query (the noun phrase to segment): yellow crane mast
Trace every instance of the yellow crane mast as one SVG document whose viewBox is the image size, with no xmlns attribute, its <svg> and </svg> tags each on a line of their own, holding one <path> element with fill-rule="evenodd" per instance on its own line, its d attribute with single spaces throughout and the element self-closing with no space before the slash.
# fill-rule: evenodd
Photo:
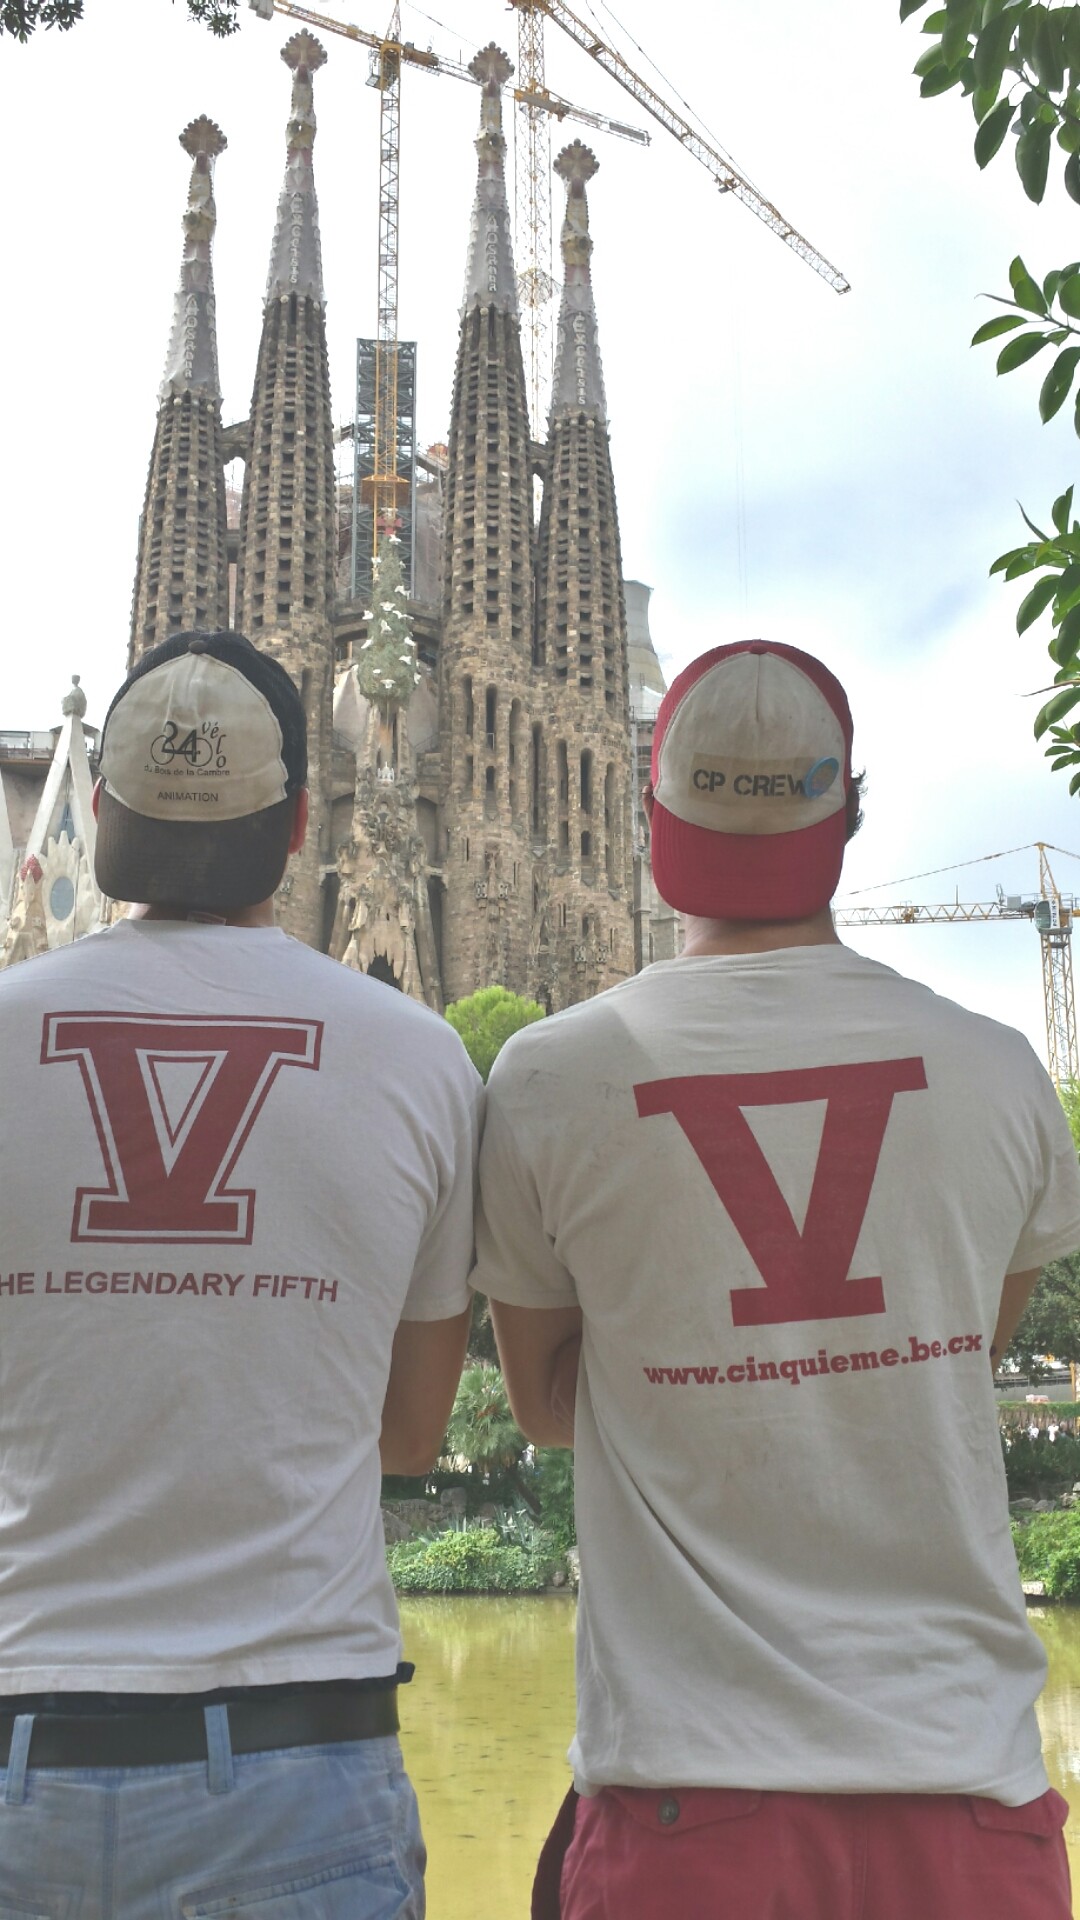
<svg viewBox="0 0 1080 1920">
<path fill-rule="evenodd" d="M 1076 909 L 1074 896 L 1060 894 L 1047 857 L 1048 851 L 1065 852 L 1044 842 L 1033 843 L 1039 855 L 1039 890 L 1035 896 L 1005 895 L 1000 889 L 996 901 L 976 903 L 915 904 L 908 902 L 887 907 L 865 906 L 834 908 L 833 919 L 838 926 L 852 927 L 1030 921 L 1040 936 L 1048 1066 L 1055 1086 L 1080 1079 L 1080 1071 L 1075 1014 L 1071 946 L 1072 924 Z"/>
</svg>

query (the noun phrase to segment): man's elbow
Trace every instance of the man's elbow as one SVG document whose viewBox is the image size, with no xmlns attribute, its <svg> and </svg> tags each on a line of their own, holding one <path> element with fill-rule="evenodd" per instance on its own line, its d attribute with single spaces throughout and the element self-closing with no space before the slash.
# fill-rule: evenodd
<svg viewBox="0 0 1080 1920">
<path fill-rule="evenodd" d="M 439 1457 L 441 1439 L 432 1441 L 414 1436 L 386 1436 L 379 1441 L 382 1474 L 413 1478 L 427 1475 L 434 1467 Z"/>
</svg>

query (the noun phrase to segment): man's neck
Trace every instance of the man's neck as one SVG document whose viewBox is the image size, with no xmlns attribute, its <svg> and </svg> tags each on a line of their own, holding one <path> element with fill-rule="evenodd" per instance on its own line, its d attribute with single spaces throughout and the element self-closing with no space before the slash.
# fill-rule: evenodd
<svg viewBox="0 0 1080 1920">
<path fill-rule="evenodd" d="M 680 958 L 754 953 L 817 945 L 840 944 L 829 908 L 825 907 L 812 916 L 800 920 L 767 922 L 696 918 L 691 916 L 685 918 L 685 941 Z"/>
<path fill-rule="evenodd" d="M 180 905 L 164 904 L 157 905 L 135 904 L 129 908 L 126 918 L 159 921 L 176 921 L 249 928 L 275 926 L 273 898 L 246 908 L 237 908 L 225 914 L 217 914 Z"/>
</svg>

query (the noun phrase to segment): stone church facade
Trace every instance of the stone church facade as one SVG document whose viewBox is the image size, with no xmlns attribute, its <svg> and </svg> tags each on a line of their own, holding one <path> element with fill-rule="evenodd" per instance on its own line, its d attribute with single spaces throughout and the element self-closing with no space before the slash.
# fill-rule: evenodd
<svg viewBox="0 0 1080 1920">
<path fill-rule="evenodd" d="M 221 421 L 212 270 L 214 162 L 227 142 L 211 120 L 196 119 L 180 137 L 192 164 L 181 270 L 141 520 L 128 663 L 178 629 L 234 626 L 280 659 L 300 688 L 309 720 L 311 821 L 307 846 L 291 861 L 277 901 L 279 921 L 295 936 L 437 1008 L 494 982 L 559 1009 L 592 995 L 674 948 L 674 927 L 650 888 L 632 756 L 641 764 L 662 679 L 645 629 L 635 651 L 647 661 L 633 715 L 618 523 L 590 267 L 587 187 L 597 161 L 576 141 L 556 161 L 567 195 L 562 235 L 563 289 L 547 440 L 530 434 L 504 167 L 502 92 L 513 68 L 497 47 L 484 48 L 472 65 L 482 95 L 476 183 L 447 447 L 429 468 L 426 569 L 438 592 L 414 598 L 403 578 L 394 521 L 384 524 L 368 606 L 352 596 L 342 561 L 314 163 L 314 78 L 327 55 L 307 30 L 281 51 L 292 76 L 285 176 L 278 204 L 249 419 L 226 429 Z M 230 527 L 224 465 L 239 452 L 245 461 L 238 524 Z M 19 873 L 12 907 L 23 927 L 34 876 Z M 10 959 L 29 951 L 25 932 Z"/>
</svg>

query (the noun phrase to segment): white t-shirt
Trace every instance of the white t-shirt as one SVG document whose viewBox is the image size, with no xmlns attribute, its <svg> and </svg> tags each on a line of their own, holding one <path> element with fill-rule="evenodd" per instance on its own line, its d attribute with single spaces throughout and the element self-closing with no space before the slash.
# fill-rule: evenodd
<svg viewBox="0 0 1080 1920">
<path fill-rule="evenodd" d="M 489 1079 L 475 1285 L 498 1300 L 536 1308 L 581 1304 L 585 1336 L 575 1419 L 580 1570 L 577 1733 L 571 1754 L 579 1787 L 679 1784 L 801 1791 L 969 1792 L 1020 1804 L 1046 1788 L 1033 1707 L 1046 1665 L 1027 1623 L 1010 1537 L 989 1356 L 1005 1273 L 1035 1268 L 1080 1246 L 1080 1169 L 1054 1089 L 1023 1038 L 838 945 L 661 963 L 590 1002 L 514 1036 Z"/>
<path fill-rule="evenodd" d="M 397 1611 L 383 1556 L 378 1439 L 394 1335 L 399 1321 L 450 1318 L 467 1305 L 480 1083 L 452 1029 L 417 1004 L 272 930 L 128 920 L 106 932 L 0 975 L 0 1695 L 50 1691 L 197 1692 L 218 1687 L 393 1674 L 400 1652 Z"/>
</svg>

